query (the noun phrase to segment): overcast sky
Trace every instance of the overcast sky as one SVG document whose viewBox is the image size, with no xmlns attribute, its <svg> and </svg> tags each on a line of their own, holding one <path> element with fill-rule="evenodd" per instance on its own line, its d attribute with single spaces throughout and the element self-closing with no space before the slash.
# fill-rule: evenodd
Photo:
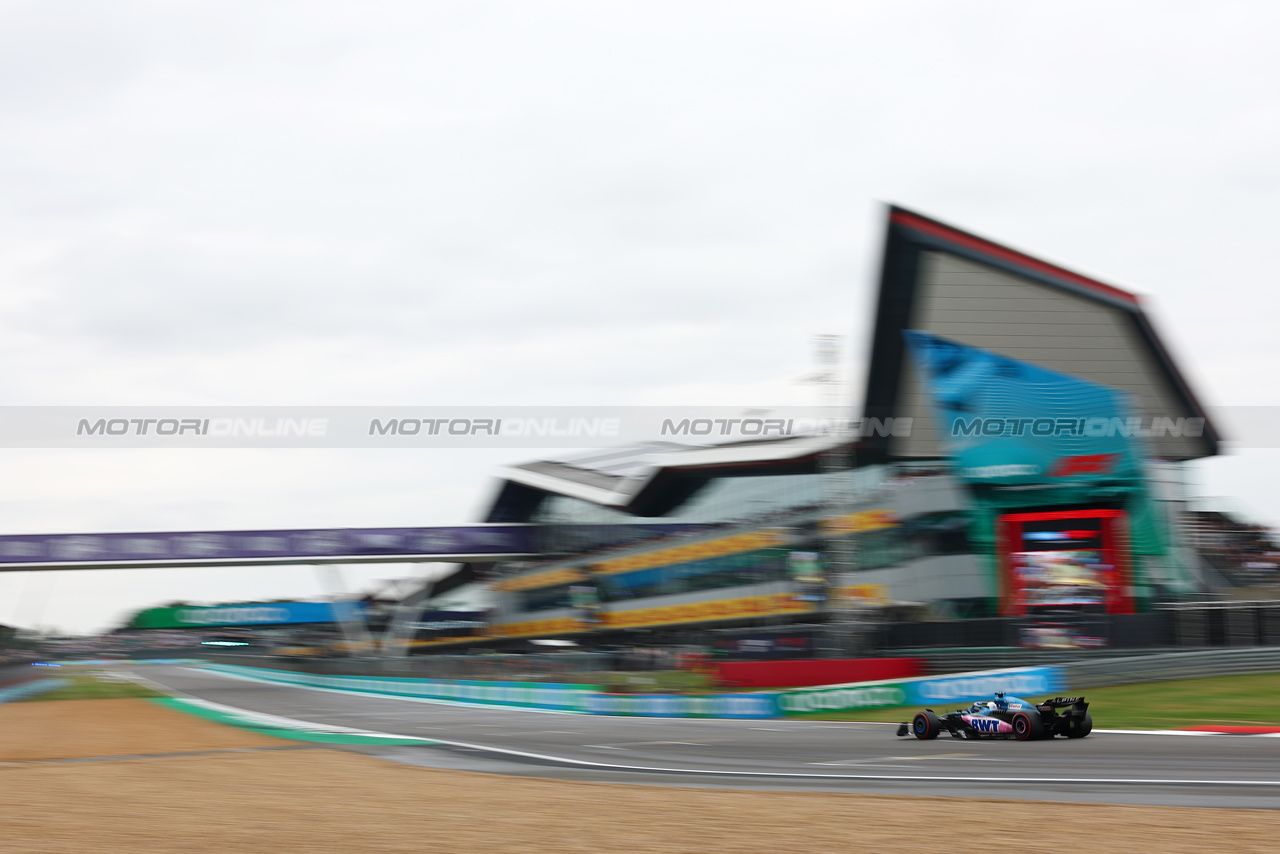
<svg viewBox="0 0 1280 854">
<path fill-rule="evenodd" d="M 806 385 L 815 333 L 844 335 L 855 382 L 864 363 L 883 202 L 895 202 L 1144 294 L 1159 330 L 1206 404 L 1280 404 L 1275 245 L 1280 213 L 1280 7 L 1256 3 L 1095 3 L 613 2 L 0 2 L 0 404 L 663 404 L 772 405 L 815 401 Z M 437 524 L 473 520 L 490 489 L 494 466 L 548 451 L 0 450 L 0 533 Z M 0 622 L 97 631 L 133 608 L 175 599 L 214 600 L 319 595 L 311 570 L 281 568 L 0 575 Z M 1197 490 L 1223 497 L 1269 525 L 1280 522 L 1280 451 L 1246 451 L 1196 466 Z M 346 571 L 353 588 L 409 571 L 387 566 Z"/>
</svg>

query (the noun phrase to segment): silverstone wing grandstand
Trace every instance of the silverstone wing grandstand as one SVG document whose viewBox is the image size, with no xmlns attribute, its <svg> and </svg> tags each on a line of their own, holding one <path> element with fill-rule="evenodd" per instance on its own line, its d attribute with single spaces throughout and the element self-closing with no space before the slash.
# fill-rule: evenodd
<svg viewBox="0 0 1280 854">
<path fill-rule="evenodd" d="M 862 416 L 865 424 L 894 423 L 894 430 L 864 430 L 853 436 L 791 438 L 711 447 L 636 446 L 508 467 L 485 521 L 535 524 L 543 558 L 467 566 L 493 593 L 492 638 L 587 637 L 590 643 L 680 643 L 790 655 L 866 653 L 866 626 L 873 623 L 881 644 L 935 641 L 1080 645 L 1160 643 L 1163 623 L 1151 617 L 1157 606 L 1207 592 L 1217 579 L 1188 533 L 1184 469 L 1187 462 L 1218 453 L 1221 438 L 1134 294 L 903 209 L 889 208 Z M 951 631 L 902 631 L 901 624 L 948 622 Z"/>
</svg>

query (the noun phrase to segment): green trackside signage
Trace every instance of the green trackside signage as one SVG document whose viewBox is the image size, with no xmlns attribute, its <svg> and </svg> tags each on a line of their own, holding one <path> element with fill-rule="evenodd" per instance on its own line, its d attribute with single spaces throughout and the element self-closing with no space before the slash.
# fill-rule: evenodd
<svg viewBox="0 0 1280 854">
<path fill-rule="evenodd" d="M 778 694 L 779 710 L 785 715 L 796 715 L 820 712 L 843 711 L 901 706 L 909 703 L 907 687 L 899 682 L 884 683 L 867 683 L 802 690 L 783 691 Z"/>
<path fill-rule="evenodd" d="M 128 627 L 135 629 L 186 629 L 215 627 L 329 623 L 350 619 L 364 606 L 361 602 L 344 601 L 335 603 L 319 602 L 252 603 L 201 607 L 164 607 L 147 609 L 138 613 Z"/>
</svg>

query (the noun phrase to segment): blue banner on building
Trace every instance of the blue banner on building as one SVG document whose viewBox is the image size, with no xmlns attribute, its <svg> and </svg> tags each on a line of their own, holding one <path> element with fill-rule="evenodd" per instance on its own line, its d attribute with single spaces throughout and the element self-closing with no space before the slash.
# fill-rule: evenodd
<svg viewBox="0 0 1280 854">
<path fill-rule="evenodd" d="M 1124 392 L 925 333 L 906 330 L 906 339 L 938 415 L 940 447 L 954 459 L 957 470 L 965 480 L 1003 484 L 1034 483 L 1079 483 L 1135 477 L 1139 472 L 1141 454 L 1137 442 L 1152 431 L 1196 429 L 1196 425 L 1156 423 L 1169 419 L 1154 419 L 1149 425 L 1132 416 Z"/>
</svg>

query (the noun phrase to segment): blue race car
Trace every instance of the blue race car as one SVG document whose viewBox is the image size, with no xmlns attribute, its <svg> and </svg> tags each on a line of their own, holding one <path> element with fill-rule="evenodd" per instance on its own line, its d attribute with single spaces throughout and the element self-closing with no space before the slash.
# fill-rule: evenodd
<svg viewBox="0 0 1280 854">
<path fill-rule="evenodd" d="M 1092 731 L 1092 719 L 1083 697 L 1056 697 L 1037 704 L 996 692 L 993 700 L 976 702 L 966 708 L 938 716 L 931 708 L 918 713 L 910 724 L 900 723 L 896 734 L 901 737 L 912 733 L 920 740 L 935 739 L 945 728 L 952 737 L 965 739 L 982 738 L 1013 738 L 1026 741 L 1063 735 L 1069 738 L 1083 738 Z"/>
</svg>

